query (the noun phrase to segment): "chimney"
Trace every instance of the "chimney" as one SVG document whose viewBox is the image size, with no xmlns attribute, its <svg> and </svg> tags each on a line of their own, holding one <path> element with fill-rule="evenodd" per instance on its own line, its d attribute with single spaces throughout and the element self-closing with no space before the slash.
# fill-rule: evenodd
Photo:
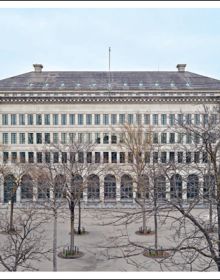
<svg viewBox="0 0 220 280">
<path fill-rule="evenodd" d="M 43 65 L 41 64 L 33 64 L 33 65 L 35 72 L 39 73 L 42 72 Z"/>
<path fill-rule="evenodd" d="M 177 66 L 175 67 L 177 67 L 179 72 L 185 72 L 185 70 L 186 64 L 177 64 Z"/>
</svg>

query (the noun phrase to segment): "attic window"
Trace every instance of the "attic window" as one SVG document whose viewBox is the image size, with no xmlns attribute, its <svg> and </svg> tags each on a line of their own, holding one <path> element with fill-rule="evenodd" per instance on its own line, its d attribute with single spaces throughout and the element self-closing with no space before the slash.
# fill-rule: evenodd
<svg viewBox="0 0 220 280">
<path fill-rule="evenodd" d="M 108 83 L 108 88 L 111 88 L 112 87 L 110 83 Z"/>
<path fill-rule="evenodd" d="M 155 87 L 159 87 L 159 82 L 157 80 L 155 83 Z"/>
<path fill-rule="evenodd" d="M 60 87 L 64 87 L 65 86 L 64 82 L 61 82 L 61 83 Z"/>
<path fill-rule="evenodd" d="M 189 87 L 190 87 L 190 85 L 187 81 L 186 86 Z"/>
<path fill-rule="evenodd" d="M 96 83 L 94 83 L 90 86 L 93 88 L 97 87 L 96 86 Z"/>
<path fill-rule="evenodd" d="M 30 82 L 29 87 L 31 87 L 35 84 L 31 83 Z"/>
<path fill-rule="evenodd" d="M 143 82 L 140 82 L 139 85 L 139 87 L 143 87 Z"/>
<path fill-rule="evenodd" d="M 76 86 L 78 88 L 80 88 L 80 83 L 77 83 Z"/>
<path fill-rule="evenodd" d="M 173 81 L 171 81 L 170 85 L 171 87 L 175 87 L 175 85 Z"/>
<path fill-rule="evenodd" d="M 48 88 L 49 86 L 49 84 L 47 83 L 42 87 L 44 88 Z"/>
<path fill-rule="evenodd" d="M 127 85 L 127 83 L 124 83 L 124 87 L 128 86 Z"/>
</svg>

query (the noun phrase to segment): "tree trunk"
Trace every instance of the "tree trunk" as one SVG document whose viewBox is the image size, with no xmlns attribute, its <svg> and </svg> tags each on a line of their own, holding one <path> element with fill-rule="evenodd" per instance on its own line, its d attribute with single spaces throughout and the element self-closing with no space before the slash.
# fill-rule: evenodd
<svg viewBox="0 0 220 280">
<path fill-rule="evenodd" d="M 220 271 L 220 201 L 218 198 L 217 205 L 217 211 L 218 227 L 218 258 L 217 263 L 218 271 Z M 219 196 L 219 195 L 220 194 L 216 195 Z"/>
<path fill-rule="evenodd" d="M 70 248 L 71 252 L 74 252 L 74 245 L 75 247 L 74 240 L 74 214 L 75 216 L 74 210 L 75 206 L 74 208 L 74 202 L 71 202 L 70 211 Z"/>
<path fill-rule="evenodd" d="M 80 198 L 78 204 L 79 209 L 79 213 L 78 224 L 78 234 L 81 234 L 81 205 Z"/>
<path fill-rule="evenodd" d="M 57 209 L 54 209 L 54 223 L 53 227 L 54 225 L 53 232 L 53 271 L 57 271 Z"/>
<path fill-rule="evenodd" d="M 13 219 L 14 207 L 14 200 L 15 199 L 11 198 L 10 211 L 10 215 L 9 230 L 10 232 L 14 231 Z"/>
<path fill-rule="evenodd" d="M 158 248 L 158 234 L 157 219 L 157 213 L 156 206 L 155 204 L 154 214 L 154 218 L 155 232 L 155 250 L 159 249 Z"/>
<path fill-rule="evenodd" d="M 142 212 L 143 226 L 143 233 L 146 233 L 147 230 L 146 225 L 146 211 L 145 206 L 145 202 L 144 200 L 142 207 Z"/>
</svg>

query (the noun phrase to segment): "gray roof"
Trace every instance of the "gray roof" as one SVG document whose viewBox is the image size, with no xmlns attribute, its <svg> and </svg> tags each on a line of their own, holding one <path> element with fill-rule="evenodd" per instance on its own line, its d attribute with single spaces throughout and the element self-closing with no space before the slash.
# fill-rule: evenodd
<svg viewBox="0 0 220 280">
<path fill-rule="evenodd" d="M 25 91 L 36 90 L 105 90 L 109 88 L 109 71 L 47 71 L 37 72 L 33 71 L 20 75 L 0 80 L 0 91 L 16 91 L 23 90 Z M 182 72 L 176 71 L 111 71 L 110 76 L 111 90 L 138 90 L 142 89 L 151 90 L 220 90 L 220 80 L 215 79 L 193 73 L 186 71 Z"/>
</svg>

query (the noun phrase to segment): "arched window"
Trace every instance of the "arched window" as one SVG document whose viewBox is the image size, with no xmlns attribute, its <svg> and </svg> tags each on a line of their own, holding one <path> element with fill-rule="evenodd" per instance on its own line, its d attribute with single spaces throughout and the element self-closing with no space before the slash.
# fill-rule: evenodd
<svg viewBox="0 0 220 280">
<path fill-rule="evenodd" d="M 38 187 L 38 199 L 46 200 L 50 198 L 50 191 L 49 182 L 48 182 L 49 180 L 47 176 L 45 175 L 47 174 L 41 174 L 41 177 L 40 175 L 37 181 Z"/>
<path fill-rule="evenodd" d="M 138 181 L 137 192 L 137 198 L 142 199 L 147 198 L 145 199 L 149 199 L 149 177 L 145 174 L 143 174 L 140 178 L 139 183 Z"/>
<path fill-rule="evenodd" d="M 214 197 L 215 193 L 215 176 L 210 174 L 208 174 L 204 176 L 203 187 L 203 199 L 208 200 L 209 200 Z"/>
<path fill-rule="evenodd" d="M 133 185 L 132 178 L 128 175 L 123 175 L 121 178 L 121 200 L 131 200 L 133 197 Z"/>
<path fill-rule="evenodd" d="M 170 182 L 170 195 L 171 199 L 176 199 L 174 198 L 181 199 L 182 199 L 182 179 L 181 175 L 177 174 L 173 174 L 175 175 L 172 175 Z"/>
<path fill-rule="evenodd" d="M 100 198 L 100 186 L 99 177 L 96 175 L 93 174 L 89 176 L 87 182 L 87 194 L 88 200 L 92 201 L 93 200 L 99 200 Z"/>
<path fill-rule="evenodd" d="M 71 192 L 74 197 L 74 198 L 79 199 L 77 198 L 83 199 L 83 180 L 82 176 L 81 176 L 77 174 L 73 175 L 72 174 L 71 185 Z"/>
<path fill-rule="evenodd" d="M 199 195 L 199 180 L 197 175 L 193 174 L 192 174 L 188 176 L 187 181 L 187 199 L 194 199 L 198 197 Z"/>
<path fill-rule="evenodd" d="M 55 177 L 54 191 L 55 193 L 55 198 L 62 198 L 66 196 L 66 183 L 65 176 L 61 174 L 60 174 Z"/>
<path fill-rule="evenodd" d="M 16 190 L 15 177 L 11 174 L 7 175 L 4 179 L 4 203 L 7 203 L 13 199 L 14 202 L 16 202 Z"/>
<path fill-rule="evenodd" d="M 115 200 L 116 198 L 116 181 L 115 176 L 111 175 L 107 175 L 104 179 L 104 199 L 107 200 Z"/>
<path fill-rule="evenodd" d="M 162 200 L 166 199 L 166 178 L 162 175 L 160 176 L 155 178 L 155 184 L 154 195 L 157 199 Z"/>
<path fill-rule="evenodd" d="M 29 175 L 25 175 L 22 177 L 21 184 L 21 199 L 24 200 L 33 200 L 33 181 L 31 176 Z"/>
</svg>

